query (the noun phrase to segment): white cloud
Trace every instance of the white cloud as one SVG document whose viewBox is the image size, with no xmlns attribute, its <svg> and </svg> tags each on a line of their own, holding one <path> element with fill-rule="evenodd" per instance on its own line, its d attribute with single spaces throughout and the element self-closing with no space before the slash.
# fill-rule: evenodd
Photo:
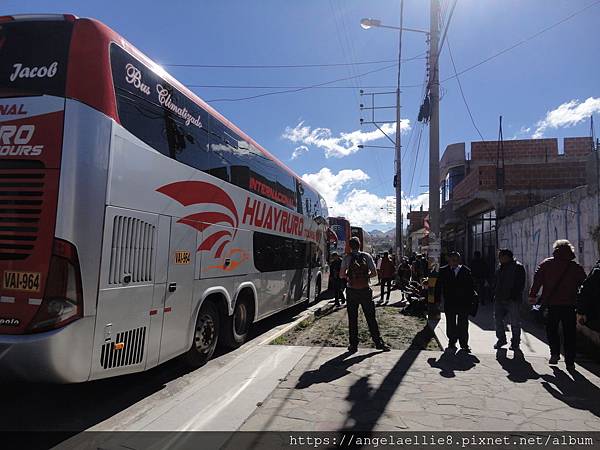
<svg viewBox="0 0 600 450">
<path fill-rule="evenodd" d="M 368 180 L 370 176 L 360 169 L 353 170 L 349 169 L 340 170 L 337 174 L 333 174 L 330 169 L 325 167 L 316 173 L 303 175 L 302 179 L 316 189 L 325 199 L 329 207 L 335 208 L 337 204 L 337 200 L 342 190 L 351 184 Z M 331 209 L 329 214 L 332 214 Z M 332 213 L 335 215 L 338 213 Z"/>
<path fill-rule="evenodd" d="M 304 174 L 301 178 L 316 189 L 325 199 L 328 205 L 330 216 L 344 216 L 354 225 L 366 227 L 367 229 L 382 228 L 391 228 L 395 222 L 395 196 L 379 196 L 363 188 L 352 186 L 370 180 L 368 174 L 359 169 L 352 170 L 344 169 L 335 174 L 328 168 L 322 168 L 318 173 Z M 418 210 L 422 204 L 425 211 L 428 207 L 428 194 L 420 194 L 419 196 L 410 198 L 403 197 L 403 212 L 405 220 L 411 205 L 413 210 Z"/>
<path fill-rule="evenodd" d="M 309 151 L 309 149 L 308 147 L 304 145 L 299 145 L 301 146 L 296 147 L 293 153 L 292 152 L 291 160 L 297 159 L 299 156 Z"/>
<path fill-rule="evenodd" d="M 555 109 L 547 112 L 544 118 L 536 123 L 536 129 L 531 138 L 539 138 L 543 137 L 545 131 L 550 128 L 571 127 L 589 118 L 592 114 L 600 112 L 600 98 L 590 97 L 582 102 L 578 100 L 571 100 L 560 105 Z"/>
<path fill-rule="evenodd" d="M 330 128 L 319 127 L 314 129 L 306 125 L 305 126 L 303 120 L 294 127 L 286 127 L 282 137 L 294 143 L 301 143 L 304 147 L 311 146 L 323 149 L 326 158 L 335 157 L 341 158 L 350 155 L 359 151 L 359 145 L 385 138 L 384 132 L 393 139 L 396 129 L 396 123 L 385 124 L 381 127 L 383 132 L 377 129 L 365 132 L 361 130 L 357 130 L 350 132 L 341 132 L 338 136 L 334 136 Z M 411 127 L 409 118 L 401 120 L 401 129 L 402 133 L 406 133 Z"/>
</svg>

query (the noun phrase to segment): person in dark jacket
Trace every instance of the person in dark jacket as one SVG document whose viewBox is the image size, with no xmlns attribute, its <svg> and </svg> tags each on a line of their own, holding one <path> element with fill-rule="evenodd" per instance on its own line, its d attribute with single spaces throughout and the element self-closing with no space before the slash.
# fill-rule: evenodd
<svg viewBox="0 0 600 450">
<path fill-rule="evenodd" d="M 577 320 L 581 325 L 585 325 L 594 330 L 600 331 L 600 259 L 592 269 L 580 288 L 577 297 Z"/>
<path fill-rule="evenodd" d="M 443 299 L 444 303 L 444 311 L 446 318 L 447 334 L 449 341 L 448 350 L 456 350 L 456 343 L 459 342 L 462 350 L 470 352 L 468 344 L 469 335 L 468 334 L 469 314 L 472 304 L 474 292 L 474 286 L 470 268 L 460 264 L 461 255 L 457 252 L 451 252 L 448 256 L 448 264 L 440 268 L 439 275 L 435 287 L 434 294 L 435 302 L 438 303 Z"/>
<path fill-rule="evenodd" d="M 343 281 L 340 277 L 340 270 L 342 261 L 337 252 L 333 252 L 331 255 L 332 260 L 330 266 L 331 273 L 332 277 L 332 281 L 334 292 L 334 301 L 335 306 L 340 306 L 346 301 L 344 295 L 343 291 L 344 287 L 343 285 Z"/>
<path fill-rule="evenodd" d="M 475 251 L 473 256 L 474 256 L 470 264 L 476 292 L 478 293 L 479 299 L 481 304 L 484 304 L 487 296 L 486 287 L 488 281 L 489 273 L 488 266 L 484 259 L 483 259 L 480 251 Z"/>
<path fill-rule="evenodd" d="M 575 366 L 576 348 L 576 301 L 577 293 L 586 276 L 583 267 L 574 261 L 575 257 L 574 248 L 568 240 L 557 240 L 553 246 L 553 256 L 542 261 L 535 273 L 533 283 L 529 293 L 529 300 L 531 304 L 536 304 L 538 291 L 542 288 L 541 303 L 549 308 L 546 328 L 551 354 L 549 363 L 553 365 L 559 363 L 561 342 L 558 325 L 562 323 L 566 366 L 568 370 L 573 370 Z"/>
<path fill-rule="evenodd" d="M 502 249 L 498 251 L 499 266 L 495 274 L 494 293 L 494 314 L 497 342 L 494 346 L 495 349 L 499 349 L 507 344 L 505 329 L 505 321 L 507 314 L 510 318 L 510 322 L 512 336 L 510 349 L 514 351 L 519 351 L 521 329 L 520 310 L 523 299 L 523 291 L 525 286 L 526 274 L 524 267 L 521 263 L 513 259 L 513 254 L 511 250 L 507 249 Z"/>
</svg>

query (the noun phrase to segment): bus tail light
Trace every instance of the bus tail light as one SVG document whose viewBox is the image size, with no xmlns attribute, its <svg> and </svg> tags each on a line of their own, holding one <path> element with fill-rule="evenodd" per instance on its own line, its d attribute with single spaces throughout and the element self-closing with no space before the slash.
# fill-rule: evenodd
<svg viewBox="0 0 600 450">
<path fill-rule="evenodd" d="M 58 239 L 54 239 L 53 248 L 43 300 L 27 331 L 34 333 L 59 328 L 83 316 L 83 300 L 80 270 L 76 249 L 72 243 Z"/>
</svg>

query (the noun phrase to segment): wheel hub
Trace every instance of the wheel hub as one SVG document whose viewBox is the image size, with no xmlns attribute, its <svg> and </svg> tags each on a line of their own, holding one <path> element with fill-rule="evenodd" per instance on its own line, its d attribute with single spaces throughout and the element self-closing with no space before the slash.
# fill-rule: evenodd
<svg viewBox="0 0 600 450">
<path fill-rule="evenodd" d="M 245 304 L 242 303 L 237 306 L 235 311 L 234 318 L 234 324 L 235 330 L 237 334 L 243 334 L 247 326 L 248 310 Z"/>
<path fill-rule="evenodd" d="M 200 352 L 204 352 L 209 350 L 214 341 L 215 337 L 215 324 L 213 319 L 210 316 L 206 315 L 200 318 L 198 325 L 195 332 L 195 343 L 196 347 Z"/>
</svg>

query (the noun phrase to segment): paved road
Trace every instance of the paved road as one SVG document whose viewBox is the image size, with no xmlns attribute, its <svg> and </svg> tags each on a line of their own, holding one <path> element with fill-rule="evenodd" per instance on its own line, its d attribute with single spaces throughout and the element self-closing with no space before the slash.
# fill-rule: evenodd
<svg viewBox="0 0 600 450">
<path fill-rule="evenodd" d="M 258 323 L 254 328 L 252 340 L 233 352 L 221 352 L 205 366 L 192 372 L 179 358 L 168 362 L 147 372 L 75 385 L 53 385 L 17 383 L 3 385 L 0 431 L 68 430 L 74 434 L 86 430 L 97 430 L 181 429 L 187 416 L 188 428 L 209 428 L 218 424 L 218 417 L 207 421 L 205 416 L 192 418 L 194 408 L 198 412 L 218 399 L 223 400 L 223 395 L 231 395 L 229 405 L 243 403 L 244 394 L 240 389 L 240 381 L 244 377 L 251 392 L 253 386 L 249 379 L 263 380 L 268 372 L 275 381 L 268 392 L 254 394 L 265 397 L 286 372 L 280 373 L 271 369 L 279 364 L 292 367 L 294 351 L 280 351 L 272 355 L 261 354 L 258 349 L 302 315 L 297 308 L 277 315 Z M 181 401 L 189 410 L 179 423 L 172 421 L 169 414 L 174 414 L 173 405 Z M 240 373 L 239 361 L 246 361 L 253 354 L 255 362 L 245 365 L 253 370 L 249 375 Z M 230 371 L 238 375 L 240 380 L 234 380 L 230 375 L 222 377 Z M 247 400 L 255 407 L 257 400 L 248 396 Z M 156 421 L 156 413 L 159 409 L 164 417 Z M 215 383 L 219 384 L 217 389 L 210 389 Z M 311 310 L 319 306 L 313 305 Z M 263 361 L 259 365 L 255 361 Z"/>
</svg>

